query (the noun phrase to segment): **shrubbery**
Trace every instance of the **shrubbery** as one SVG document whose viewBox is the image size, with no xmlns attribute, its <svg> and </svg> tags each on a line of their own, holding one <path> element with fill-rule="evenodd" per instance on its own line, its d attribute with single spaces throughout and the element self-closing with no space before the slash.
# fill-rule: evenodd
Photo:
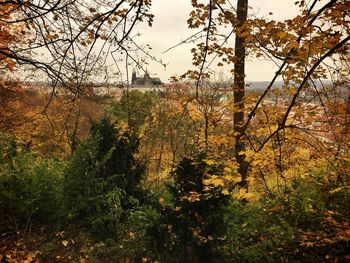
<svg viewBox="0 0 350 263">
<path fill-rule="evenodd" d="M 72 221 L 77 223 L 81 222 L 96 238 L 103 239 L 109 238 L 116 239 L 121 223 L 124 219 L 126 210 L 134 208 L 139 205 L 143 192 L 139 186 L 139 183 L 144 173 L 144 166 L 135 160 L 134 155 L 137 151 L 138 147 L 138 140 L 130 136 L 126 133 L 119 133 L 107 119 L 102 119 L 100 123 L 93 123 L 90 138 L 80 146 L 74 154 L 68 167 L 65 179 L 65 191 L 68 216 Z"/>
<path fill-rule="evenodd" d="M 229 202 L 229 196 L 218 193 L 213 189 L 210 191 L 206 191 L 203 181 L 213 175 L 223 174 L 221 166 L 209 166 L 205 161 L 206 155 L 202 153 L 193 158 L 184 158 L 172 173 L 174 179 L 174 183 L 168 186 L 172 198 L 162 211 L 159 221 L 155 227 L 153 234 L 157 242 L 156 247 L 164 262 L 221 262 L 223 254 L 220 252 L 226 232 L 226 226 L 224 223 L 224 211 Z"/>
<path fill-rule="evenodd" d="M 138 262 L 142 261 L 177 262 L 329 262 L 349 260 L 350 224 L 350 201 L 348 183 L 328 175 L 329 170 L 319 167 L 310 172 L 309 176 L 290 180 L 281 190 L 262 193 L 253 201 L 239 201 L 219 187 L 208 188 L 204 181 L 213 176 L 220 178 L 224 169 L 218 164 L 208 164 L 208 157 L 204 153 L 185 158 L 176 165 L 170 175 L 172 179 L 162 193 L 158 193 L 159 201 L 150 190 L 141 188 L 145 165 L 134 157 L 138 150 L 138 139 L 118 130 L 107 118 L 92 125 L 91 136 L 80 145 L 68 163 L 43 157 L 37 154 L 19 149 L 13 136 L 0 133 L 0 229 L 2 233 L 43 229 L 50 230 L 64 230 L 56 234 L 51 234 L 53 240 L 60 245 L 60 236 L 68 240 L 75 240 L 69 233 L 82 233 L 78 242 L 95 261 L 114 262 Z M 41 258 L 50 259 L 55 250 L 52 246 L 40 244 L 35 250 L 42 250 Z M 71 253 L 78 253 L 71 258 L 79 259 L 80 248 L 70 248 Z M 84 248 L 84 237 L 91 243 L 91 251 Z M 344 162 L 344 170 L 349 170 L 349 164 Z"/>
<path fill-rule="evenodd" d="M 344 187 L 339 188 L 332 182 L 328 180 L 325 171 L 316 171 L 308 178 L 296 179 L 279 194 L 273 193 L 265 193 L 256 201 L 246 204 L 236 201 L 231 201 L 225 214 L 225 223 L 228 229 L 227 234 L 227 240 L 230 262 L 332 262 L 336 260 L 343 262 L 349 260 L 346 250 L 350 248 L 350 235 L 349 206 L 350 202 L 348 192 Z M 337 188 L 336 193 L 331 193 L 333 188 Z"/>
<path fill-rule="evenodd" d="M 13 136 L 1 133 L 0 136 L 0 224 L 0 231 L 13 231 L 28 230 L 33 226 L 40 226 L 44 225 L 52 228 L 56 228 L 62 223 L 63 197 L 62 186 L 65 167 L 64 163 L 60 161 L 41 157 L 34 153 L 18 150 Z"/>
</svg>

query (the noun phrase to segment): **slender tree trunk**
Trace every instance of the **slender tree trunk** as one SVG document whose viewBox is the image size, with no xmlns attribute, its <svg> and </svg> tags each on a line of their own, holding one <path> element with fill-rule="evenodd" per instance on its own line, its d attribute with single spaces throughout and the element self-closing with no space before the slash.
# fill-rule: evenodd
<svg viewBox="0 0 350 263">
<path fill-rule="evenodd" d="M 245 84 L 245 69 L 246 37 L 242 36 L 241 31 L 243 26 L 247 19 L 248 5 L 248 0 L 237 0 L 237 18 L 238 22 L 237 27 L 235 42 L 235 54 L 236 60 L 234 68 L 234 104 L 235 110 L 233 118 L 233 123 L 235 135 L 235 156 L 239 166 L 239 170 L 238 171 L 242 177 L 241 186 L 247 189 L 248 187 L 247 180 L 247 176 L 248 164 L 245 159 L 245 144 L 242 138 L 244 119 L 244 106 Z"/>
<path fill-rule="evenodd" d="M 73 156 L 74 153 L 77 148 L 78 144 L 78 135 L 77 137 L 79 123 L 80 119 L 80 107 L 78 107 L 78 111 L 77 114 L 73 131 L 69 139 L 70 139 L 71 156 Z M 68 133 L 68 127 L 67 129 L 67 135 Z"/>
<path fill-rule="evenodd" d="M 204 132 L 205 146 L 207 150 L 208 146 L 208 142 L 209 130 L 208 132 L 209 126 L 209 117 L 207 111 L 207 109 L 204 109 L 204 121 L 205 123 Z"/>
</svg>

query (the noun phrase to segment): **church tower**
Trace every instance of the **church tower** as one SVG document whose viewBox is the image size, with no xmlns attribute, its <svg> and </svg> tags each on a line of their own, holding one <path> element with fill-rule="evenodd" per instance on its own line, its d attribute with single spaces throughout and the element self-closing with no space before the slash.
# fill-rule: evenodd
<svg viewBox="0 0 350 263">
<path fill-rule="evenodd" d="M 131 84 L 134 85 L 136 84 L 136 78 L 137 80 L 136 72 L 137 71 L 133 70 L 132 75 Z"/>
</svg>

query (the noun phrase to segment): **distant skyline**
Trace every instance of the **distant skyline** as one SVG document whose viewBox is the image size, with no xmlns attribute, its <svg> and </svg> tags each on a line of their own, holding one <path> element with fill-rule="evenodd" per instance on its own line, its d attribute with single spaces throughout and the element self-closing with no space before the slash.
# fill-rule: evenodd
<svg viewBox="0 0 350 263">
<path fill-rule="evenodd" d="M 152 55 L 162 60 L 168 64 L 166 71 L 161 65 L 151 61 L 147 68 L 151 74 L 156 74 L 164 82 L 168 82 L 171 76 L 183 74 L 189 69 L 195 69 L 192 65 L 192 58 L 190 50 L 192 46 L 188 44 L 181 45 L 163 54 L 168 48 L 179 43 L 198 31 L 188 29 L 187 24 L 188 16 L 191 10 L 191 0 L 152 0 L 152 11 L 155 16 L 153 25 L 150 29 L 146 24 L 142 24 L 137 27 L 135 32 L 141 33 L 141 36 L 137 38 L 138 43 L 149 44 L 152 48 Z M 295 0 L 249 0 L 249 6 L 253 8 L 248 11 L 260 17 L 267 17 L 277 20 L 281 20 L 291 18 L 298 14 L 298 7 L 294 5 Z M 271 62 L 254 59 L 250 59 L 246 64 L 247 81 L 267 81 L 271 79 L 277 68 Z M 224 76 L 230 77 L 229 70 L 222 69 Z M 231 1 L 235 7 L 237 1 Z"/>
</svg>

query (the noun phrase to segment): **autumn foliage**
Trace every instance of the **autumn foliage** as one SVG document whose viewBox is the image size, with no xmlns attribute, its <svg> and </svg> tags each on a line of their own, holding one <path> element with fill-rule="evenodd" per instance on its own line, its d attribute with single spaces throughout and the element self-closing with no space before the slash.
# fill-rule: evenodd
<svg viewBox="0 0 350 263">
<path fill-rule="evenodd" d="M 200 31 L 184 42 L 194 43 L 191 51 L 194 68 L 175 78 L 173 82 L 148 92 L 133 91 L 128 83 L 111 84 L 117 91 L 98 94 L 96 86 L 106 86 L 111 75 L 121 77 L 123 73 L 110 72 L 104 64 L 112 53 L 126 56 L 127 67 L 131 64 L 140 69 L 145 61 L 136 51 L 149 56 L 148 49 L 142 49 L 134 40 L 131 33 L 137 23 L 144 21 L 151 25 L 154 17 L 150 9 L 151 1 L 122 1 L 112 4 L 107 1 L 38 2 L 2 1 L 0 5 L 0 65 L 1 69 L 0 90 L 0 262 L 350 262 L 350 170 L 349 15 L 349 1 L 294 1 L 301 13 L 290 19 L 278 21 L 248 13 L 247 0 L 238 0 L 237 10 L 227 0 L 193 1 L 187 27 Z M 251 90 L 245 83 L 244 62 L 251 58 L 270 59 L 277 67 L 274 77 L 263 89 Z M 214 79 L 216 67 L 231 70 L 232 79 Z M 30 72 L 30 81 L 24 81 L 24 72 Z M 41 48 L 48 53 L 40 57 Z"/>
<path fill-rule="evenodd" d="M 19 36 L 18 35 L 20 30 L 19 30 L 18 26 L 13 26 L 6 24 L 8 23 L 3 22 L 3 20 L 7 20 L 11 18 L 16 12 L 13 10 L 15 10 L 15 6 L 10 4 L 4 4 L 6 5 L 1 4 L 0 7 L 0 12 L 2 20 L 0 23 L 0 29 L 1 27 L 0 34 L 0 68 L 2 69 L 6 68 L 7 69 L 12 70 L 15 64 L 14 60 L 8 57 L 7 54 L 11 54 L 9 49 L 11 45 L 15 43 L 19 40 Z"/>
</svg>

